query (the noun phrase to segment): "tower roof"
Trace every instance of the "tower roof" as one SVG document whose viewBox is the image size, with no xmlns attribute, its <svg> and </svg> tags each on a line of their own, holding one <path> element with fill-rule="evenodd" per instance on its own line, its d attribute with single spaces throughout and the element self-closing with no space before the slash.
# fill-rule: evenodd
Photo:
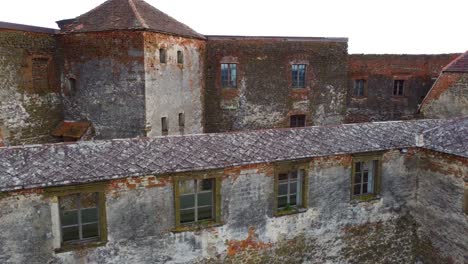
<svg viewBox="0 0 468 264">
<path fill-rule="evenodd" d="M 443 69 L 443 72 L 468 72 L 468 51 L 467 51 L 454 60 Z"/>
<path fill-rule="evenodd" d="M 178 21 L 159 10 L 142 0 L 108 0 L 92 10 L 74 19 L 58 21 L 62 33 L 71 33 L 94 32 L 121 30 L 144 30 L 182 36 L 187 37 L 204 39 L 205 37 L 184 24 Z"/>
</svg>

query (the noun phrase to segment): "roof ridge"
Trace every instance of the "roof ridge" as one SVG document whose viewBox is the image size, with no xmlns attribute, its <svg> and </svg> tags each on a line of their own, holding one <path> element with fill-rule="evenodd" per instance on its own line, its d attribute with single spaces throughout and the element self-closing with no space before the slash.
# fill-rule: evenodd
<svg viewBox="0 0 468 264">
<path fill-rule="evenodd" d="M 134 2 L 133 1 L 135 0 L 128 0 L 128 4 L 129 4 L 135 16 L 140 23 L 142 27 L 148 29 L 149 27 L 144 19 L 138 11 L 138 10 Z"/>
</svg>

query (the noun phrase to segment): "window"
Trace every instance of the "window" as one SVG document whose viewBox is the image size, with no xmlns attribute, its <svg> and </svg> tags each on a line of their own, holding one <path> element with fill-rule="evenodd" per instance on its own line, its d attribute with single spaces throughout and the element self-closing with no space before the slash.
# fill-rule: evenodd
<svg viewBox="0 0 468 264">
<path fill-rule="evenodd" d="M 306 75 L 306 65 L 304 64 L 293 64 L 292 67 L 292 87 L 295 88 L 305 88 L 305 87 L 306 81 L 305 83 Z"/>
<path fill-rule="evenodd" d="M 183 132 L 185 125 L 185 118 L 184 113 L 179 113 L 178 118 L 179 128 L 181 131 L 182 132 Z"/>
<path fill-rule="evenodd" d="M 354 96 L 357 97 L 361 97 L 365 96 L 365 90 L 366 80 L 362 79 L 356 79 L 358 80 L 354 80 Z"/>
<path fill-rule="evenodd" d="M 166 49 L 159 49 L 159 53 L 160 63 L 166 63 L 166 57 L 167 53 Z"/>
<path fill-rule="evenodd" d="M 105 205 L 105 185 L 101 183 L 96 183 L 77 186 L 57 187 L 45 189 L 45 195 L 51 197 L 56 197 L 51 207 L 52 215 L 57 217 L 56 221 L 52 221 L 54 224 L 53 231 L 57 238 L 57 244 L 60 248 L 55 249 L 59 252 L 71 250 L 85 246 L 97 246 L 102 245 L 107 242 L 106 212 Z"/>
<path fill-rule="evenodd" d="M 76 79 L 74 78 L 69 78 L 69 84 L 70 94 L 75 95 L 77 90 L 76 83 Z"/>
<path fill-rule="evenodd" d="M 293 115 L 291 116 L 290 117 L 290 127 L 305 127 L 305 122 L 306 116 L 304 115 Z"/>
<path fill-rule="evenodd" d="M 467 214 L 468 216 L 468 182 L 465 182 L 464 193 L 464 210 L 465 214 Z"/>
<path fill-rule="evenodd" d="M 162 135 L 168 135 L 168 124 L 167 117 L 162 117 L 161 119 L 161 123 Z"/>
<path fill-rule="evenodd" d="M 277 172 L 275 178 L 275 191 L 276 195 L 275 208 L 276 213 L 280 215 L 298 211 L 301 208 L 305 208 L 307 203 L 307 176 L 305 165 L 299 166 L 283 165 L 282 167 L 281 165 L 277 168 Z"/>
<path fill-rule="evenodd" d="M 396 96 L 403 96 L 404 94 L 404 80 L 394 80 L 394 84 L 393 95 Z"/>
<path fill-rule="evenodd" d="M 183 52 L 181 51 L 177 51 L 177 60 L 178 64 L 183 64 Z"/>
<path fill-rule="evenodd" d="M 224 63 L 222 64 L 221 65 L 221 79 L 222 87 L 229 88 L 236 88 L 237 86 L 237 64 L 228 63 Z"/>
<path fill-rule="evenodd" d="M 219 177 L 207 178 L 202 177 L 200 178 L 187 176 L 187 177 L 176 178 L 174 191 L 175 191 L 176 226 L 180 227 L 195 226 L 202 224 L 212 223 L 219 223 L 220 219 L 220 190 L 222 175 L 221 173 Z"/>
<path fill-rule="evenodd" d="M 352 197 L 362 197 L 366 198 L 375 196 L 379 193 L 380 185 L 380 157 L 356 157 L 353 159 L 352 178 Z"/>
</svg>

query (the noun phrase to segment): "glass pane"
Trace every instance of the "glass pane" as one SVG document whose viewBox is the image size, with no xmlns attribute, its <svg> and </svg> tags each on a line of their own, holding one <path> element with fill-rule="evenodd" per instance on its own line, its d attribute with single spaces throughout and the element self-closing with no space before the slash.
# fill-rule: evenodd
<svg viewBox="0 0 468 264">
<path fill-rule="evenodd" d="M 212 207 L 210 206 L 208 207 L 198 208 L 198 221 L 203 220 L 212 219 Z"/>
<path fill-rule="evenodd" d="M 98 223 L 93 223 L 95 224 L 90 224 L 82 225 L 82 236 L 84 239 L 87 238 L 98 237 L 99 235 Z"/>
<path fill-rule="evenodd" d="M 83 193 L 80 195 L 81 203 L 81 208 L 90 208 L 97 207 L 97 193 Z"/>
<path fill-rule="evenodd" d="M 209 191 L 213 189 L 213 179 L 204 179 L 202 180 L 198 180 L 198 191 Z"/>
<path fill-rule="evenodd" d="M 297 179 L 298 174 L 297 171 L 293 171 L 295 172 L 290 172 L 289 174 L 291 179 Z"/>
<path fill-rule="evenodd" d="M 361 162 L 356 162 L 355 165 L 355 172 L 361 172 Z"/>
<path fill-rule="evenodd" d="M 72 210 L 74 211 L 62 211 L 61 222 L 61 226 L 76 225 L 78 224 L 78 211 L 76 210 Z"/>
<path fill-rule="evenodd" d="M 279 174 L 278 177 L 279 181 L 283 181 L 288 179 L 288 175 L 286 174 Z"/>
<path fill-rule="evenodd" d="M 212 205 L 213 195 L 212 191 L 207 193 L 202 193 L 198 194 L 198 206 L 201 206 Z"/>
<path fill-rule="evenodd" d="M 180 221 L 181 223 L 194 222 L 195 220 L 195 218 L 194 209 L 189 209 L 185 210 L 180 210 Z"/>
<path fill-rule="evenodd" d="M 181 195 L 180 198 L 180 208 L 182 209 L 191 208 L 195 207 L 195 195 L 193 194 L 189 195 Z"/>
<path fill-rule="evenodd" d="M 231 70 L 231 85 L 232 87 L 236 87 L 237 81 L 236 83 L 237 75 L 237 65 L 235 64 L 230 64 Z"/>
<path fill-rule="evenodd" d="M 59 204 L 60 202 L 60 210 L 71 210 L 76 209 L 78 208 L 77 204 L 78 198 L 78 194 L 74 194 L 76 195 L 71 195 L 60 197 Z"/>
<path fill-rule="evenodd" d="M 88 209 L 82 209 L 81 211 L 82 223 L 98 222 L 98 209 L 96 208 L 90 208 Z"/>
<path fill-rule="evenodd" d="M 361 183 L 361 179 L 362 181 L 361 177 L 361 173 L 356 173 L 355 176 L 355 183 L 354 181 L 355 184 L 360 183 Z"/>
<path fill-rule="evenodd" d="M 363 185 L 363 192 L 361 193 L 365 194 L 368 193 L 368 184 L 366 183 L 364 184 Z"/>
<path fill-rule="evenodd" d="M 368 175 L 369 173 L 368 172 L 364 172 L 363 175 L 363 182 L 366 182 L 367 184 L 368 180 Z"/>
<path fill-rule="evenodd" d="M 62 237 L 64 242 L 69 241 L 75 240 L 79 240 L 79 231 L 78 226 L 73 226 L 75 227 L 70 227 L 62 228 Z"/>
<path fill-rule="evenodd" d="M 278 208 L 282 208 L 287 206 L 287 196 L 283 196 L 285 197 L 278 197 Z"/>
<path fill-rule="evenodd" d="M 286 183 L 282 183 L 284 184 L 279 184 L 278 187 L 278 196 L 285 195 L 287 194 L 288 184 Z"/>
<path fill-rule="evenodd" d="M 190 194 L 195 193 L 195 184 L 194 186 L 195 181 L 193 180 L 188 180 L 184 181 L 179 181 L 179 193 L 182 194 Z"/>
<path fill-rule="evenodd" d="M 291 195 L 290 198 L 290 203 L 288 203 L 292 206 L 295 206 L 297 202 L 297 200 L 296 202 L 297 196 L 295 195 Z"/>
<path fill-rule="evenodd" d="M 361 188 L 361 185 L 359 184 L 355 185 L 354 186 L 354 190 L 353 194 L 355 195 L 359 195 L 361 192 L 360 193 Z"/>
<path fill-rule="evenodd" d="M 290 194 L 294 194 L 297 193 L 297 181 L 293 181 L 295 182 L 291 182 L 290 185 Z"/>
</svg>

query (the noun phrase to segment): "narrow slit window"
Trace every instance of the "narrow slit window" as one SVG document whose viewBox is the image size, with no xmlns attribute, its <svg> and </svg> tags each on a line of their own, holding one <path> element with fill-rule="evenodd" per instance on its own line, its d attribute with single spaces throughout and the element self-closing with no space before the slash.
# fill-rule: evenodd
<svg viewBox="0 0 468 264">
<path fill-rule="evenodd" d="M 167 53 L 166 49 L 159 49 L 159 53 L 160 63 L 166 63 L 167 58 L 165 57 L 167 57 Z"/>
<path fill-rule="evenodd" d="M 161 120 L 162 133 L 163 135 L 167 135 L 168 133 L 168 122 L 167 117 L 162 117 Z"/>
<path fill-rule="evenodd" d="M 221 81 L 222 87 L 227 88 L 236 88 L 237 86 L 237 64 L 223 64 L 225 63 L 221 64 Z"/>
<path fill-rule="evenodd" d="M 292 87 L 295 88 L 305 88 L 306 84 L 306 65 L 304 64 L 293 64 L 292 67 Z"/>
<path fill-rule="evenodd" d="M 183 64 L 184 62 L 183 52 L 181 51 L 177 51 L 177 60 L 178 64 Z"/>
<path fill-rule="evenodd" d="M 69 86 L 70 92 L 72 95 L 76 94 L 77 90 L 77 88 L 76 79 L 74 78 L 69 78 Z"/>
<path fill-rule="evenodd" d="M 179 123 L 179 127 L 181 128 L 185 127 L 185 117 L 184 113 L 179 113 L 178 117 Z"/>
</svg>

